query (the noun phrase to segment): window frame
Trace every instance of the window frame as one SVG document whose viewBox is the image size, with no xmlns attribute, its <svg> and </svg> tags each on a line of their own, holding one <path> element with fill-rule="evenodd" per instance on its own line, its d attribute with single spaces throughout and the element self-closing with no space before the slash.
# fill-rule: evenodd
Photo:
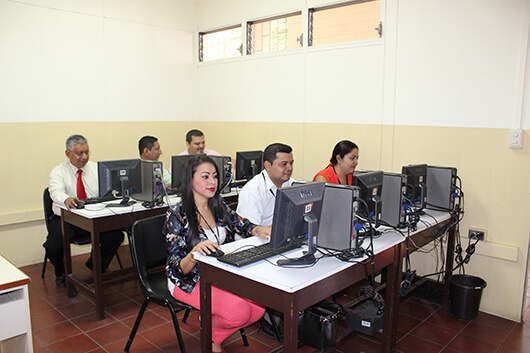
<svg viewBox="0 0 530 353">
<path fill-rule="evenodd" d="M 269 17 L 261 18 L 256 20 L 248 21 L 246 23 L 246 55 L 249 56 L 259 54 L 266 54 L 264 53 L 252 53 L 252 25 L 268 22 L 271 22 L 280 19 L 296 16 L 300 16 L 301 26 L 301 31 L 300 36 L 301 36 L 299 41 L 296 41 L 300 43 L 300 47 L 303 47 L 303 20 L 302 15 L 303 13 L 300 9 L 299 11 L 295 11 L 284 14 Z M 285 51 L 283 50 L 278 50 L 274 51 L 270 51 L 266 53 Z M 289 49 L 295 49 L 294 47 Z"/>
<path fill-rule="evenodd" d="M 232 58 L 232 57 L 217 59 L 206 61 L 204 61 L 204 36 L 210 34 L 218 32 L 226 31 L 238 28 L 242 29 L 241 30 L 241 40 L 239 50 L 241 56 L 243 56 L 243 28 L 242 24 L 237 24 L 230 26 L 225 26 L 220 28 L 204 31 L 198 32 L 199 39 L 198 52 L 198 58 L 200 63 L 202 63 L 220 60 Z"/>
<path fill-rule="evenodd" d="M 309 47 L 315 47 L 313 43 L 314 29 L 314 13 L 316 12 L 343 7 L 375 1 L 378 0 L 351 0 L 349 1 L 342 2 L 316 7 L 308 8 L 308 12 L 307 45 Z M 383 35 L 383 26 L 381 16 L 382 10 L 381 6 L 384 0 L 380 0 L 380 7 L 379 26 L 373 29 L 379 31 L 379 39 L 381 39 Z M 329 44 L 327 45 L 334 45 L 342 43 L 348 43 L 359 42 L 374 39 L 365 39 L 367 40 L 362 40 Z"/>
</svg>

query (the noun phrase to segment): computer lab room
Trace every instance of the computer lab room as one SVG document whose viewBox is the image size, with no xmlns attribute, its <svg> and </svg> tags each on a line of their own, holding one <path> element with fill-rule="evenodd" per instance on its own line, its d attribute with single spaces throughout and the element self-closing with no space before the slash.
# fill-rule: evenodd
<svg viewBox="0 0 530 353">
<path fill-rule="evenodd" d="M 236 152 L 262 150 L 276 141 L 291 146 L 294 159 L 292 179 L 308 182 L 329 164 L 333 148 L 340 140 L 352 140 L 359 148 L 358 170 L 402 173 L 403 166 L 422 164 L 453 168 L 458 176 L 459 218 L 454 247 L 467 262 L 457 268 L 459 253 L 452 254 L 454 274 L 472 275 L 484 280 L 477 316 L 471 320 L 456 319 L 448 310 L 413 291 L 395 301 L 398 305 L 389 346 L 380 335 L 352 334 L 326 352 L 530 352 L 530 285 L 529 281 L 530 215 L 530 0 L 245 0 L 0 0 L 0 139 L 3 152 L 0 156 L 0 250 L 3 272 L 12 271 L 23 278 L 22 295 L 27 303 L 13 309 L 8 306 L 15 293 L 0 283 L 0 353 L 12 352 L 31 341 L 33 352 L 116 352 L 124 349 L 144 298 L 136 279 L 104 289 L 105 316 L 97 318 L 95 301 L 81 290 L 72 297 L 65 288 L 56 288 L 51 263 L 41 278 L 47 232 L 42 199 L 52 168 L 66 161 L 65 141 L 72 133 L 87 137 L 92 162 L 138 158 L 138 140 L 145 135 L 157 136 L 163 152 L 159 160 L 170 171 L 172 158 L 186 149 L 186 133 L 193 128 L 204 132 L 206 147 L 235 160 Z M 175 352 L 181 350 L 168 309 L 150 303 L 130 348 L 131 352 Z M 447 237 L 442 237 L 413 252 L 398 264 L 432 283 L 443 283 L 448 247 Z M 279 340 L 264 336 L 256 323 L 244 329 L 250 345 L 244 348 L 238 331 L 222 345 L 226 352 L 271 352 L 282 348 Z M 210 351 L 201 344 L 200 314 L 193 309 L 186 323 L 179 323 L 187 352 Z M 71 245 L 72 265 L 82 268 L 92 247 Z M 6 333 L 17 316 L 25 317 L 25 339 Z M 127 235 L 119 251 L 124 265 L 133 266 Z M 311 352 L 317 349 L 300 341 L 298 351 Z M 374 282 L 384 283 L 385 275 L 378 272 Z M 357 297 L 357 287 L 342 295 Z"/>
</svg>

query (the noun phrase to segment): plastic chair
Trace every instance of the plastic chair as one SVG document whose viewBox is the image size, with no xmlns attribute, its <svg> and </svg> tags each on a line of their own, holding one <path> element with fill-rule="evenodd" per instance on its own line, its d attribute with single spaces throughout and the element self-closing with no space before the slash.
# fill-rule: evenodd
<svg viewBox="0 0 530 353">
<path fill-rule="evenodd" d="M 167 287 L 167 278 L 165 270 L 165 266 L 167 258 L 166 241 L 162 231 L 165 220 L 165 215 L 163 214 L 134 222 L 132 229 L 132 241 L 130 241 L 130 245 L 133 262 L 136 268 L 142 290 L 146 296 L 138 315 L 124 351 L 128 352 L 134 338 L 147 306 L 149 302 L 153 302 L 163 307 L 167 307 L 170 312 L 179 344 L 180 350 L 182 353 L 186 352 L 178 321 L 176 314 L 181 311 L 186 310 L 182 322 L 185 322 L 191 310 L 197 310 L 193 307 L 177 300 L 172 296 Z M 240 330 L 245 346 L 248 346 L 248 341 L 243 329 Z"/>
<path fill-rule="evenodd" d="M 53 201 L 50 196 L 48 187 L 45 187 L 43 194 L 43 206 L 46 226 L 48 234 L 55 232 L 62 232 L 61 228 L 59 223 L 52 224 L 51 221 L 55 215 L 53 211 Z M 71 238 L 70 241 L 71 244 L 80 245 L 84 245 L 91 244 L 91 237 L 89 236 L 83 237 Z M 45 250 L 43 265 L 42 269 L 41 278 L 44 278 L 47 265 L 47 261 L 48 257 L 47 250 Z M 123 269 L 122 263 L 118 253 L 116 253 L 116 258 L 118 262 L 121 269 Z"/>
</svg>

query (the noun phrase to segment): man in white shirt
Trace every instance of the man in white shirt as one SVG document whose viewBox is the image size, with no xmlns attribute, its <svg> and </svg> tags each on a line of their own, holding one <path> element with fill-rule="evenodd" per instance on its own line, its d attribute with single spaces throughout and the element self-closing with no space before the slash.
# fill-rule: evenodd
<svg viewBox="0 0 530 353">
<path fill-rule="evenodd" d="M 240 193 L 236 213 L 242 217 L 249 219 L 252 223 L 267 226 L 272 224 L 274 211 L 276 193 L 279 188 L 290 186 L 295 180 L 291 178 L 294 160 L 291 147 L 281 143 L 275 143 L 266 147 L 263 154 L 264 166 L 262 172 L 253 177 L 242 189 Z M 273 338 L 277 338 L 277 334 L 271 323 L 274 319 L 278 324 L 281 317 L 270 313 L 270 309 L 267 309 L 267 313 L 259 322 L 260 329 L 266 335 Z"/>
<path fill-rule="evenodd" d="M 242 189 L 239 195 L 238 207 L 236 212 L 242 217 L 247 218 L 253 223 L 265 226 L 271 225 L 274 211 L 275 197 L 277 189 L 291 185 L 295 180 L 291 178 L 294 160 L 291 147 L 287 145 L 279 143 L 268 145 L 263 154 L 264 164 L 264 168 L 262 172 L 253 177 Z"/>
<path fill-rule="evenodd" d="M 140 158 L 146 160 L 157 161 L 162 153 L 162 150 L 157 138 L 153 136 L 143 136 L 139 141 L 138 146 L 139 150 Z M 165 167 L 163 167 L 163 174 L 162 176 L 163 182 L 167 187 L 171 187 L 171 175 Z"/>
<path fill-rule="evenodd" d="M 205 149 L 205 139 L 204 135 L 202 131 L 195 129 L 191 129 L 186 135 L 186 139 L 187 149 L 179 154 L 180 155 L 199 154 L 203 153 L 209 155 L 221 156 L 221 154 L 213 150 Z"/>
<path fill-rule="evenodd" d="M 71 209 L 76 208 L 78 204 L 83 203 L 82 199 L 99 196 L 98 188 L 97 164 L 89 161 L 90 152 L 87 139 L 80 135 L 72 135 L 66 141 L 66 155 L 68 160 L 55 167 L 51 172 L 49 178 L 49 191 L 53 204 L 54 215 L 50 221 L 50 230 L 46 242 L 42 245 L 46 248 L 48 258 L 55 268 L 56 280 L 57 287 L 65 287 L 63 252 L 60 214 L 61 206 Z M 122 231 L 110 231 L 101 234 L 101 252 L 102 270 L 106 269 L 123 241 L 124 236 Z M 88 236 L 88 232 L 74 226 L 69 227 L 71 238 Z M 85 262 L 88 268 L 92 269 L 92 256 Z"/>
</svg>

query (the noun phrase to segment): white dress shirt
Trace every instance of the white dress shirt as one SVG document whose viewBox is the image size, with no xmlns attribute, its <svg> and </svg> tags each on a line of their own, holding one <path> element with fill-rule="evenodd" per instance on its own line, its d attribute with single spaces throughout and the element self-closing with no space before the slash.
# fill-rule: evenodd
<svg viewBox="0 0 530 353">
<path fill-rule="evenodd" d="M 205 148 L 203 154 L 210 155 L 221 156 L 221 154 L 214 150 L 206 149 Z M 186 150 L 180 153 L 179 155 L 189 155 L 189 151 L 187 148 Z"/>
<path fill-rule="evenodd" d="M 51 172 L 49 178 L 49 189 L 50 195 L 53 201 L 53 210 L 55 214 L 59 216 L 61 215 L 59 205 L 64 206 L 64 201 L 70 197 L 77 197 L 77 188 L 78 168 L 73 165 L 69 159 L 63 163 L 55 167 Z M 97 163 L 91 162 L 89 161 L 82 170 L 82 179 L 87 197 L 97 197 L 99 193 Z"/>
<path fill-rule="evenodd" d="M 239 216 L 249 219 L 253 223 L 258 225 L 267 226 L 272 224 L 275 203 L 275 199 L 277 188 L 270 178 L 266 170 L 264 168 L 261 173 L 252 178 L 242 189 L 239 195 L 238 207 L 236 211 Z M 295 180 L 292 178 L 282 184 L 282 187 L 290 186 Z"/>
</svg>

